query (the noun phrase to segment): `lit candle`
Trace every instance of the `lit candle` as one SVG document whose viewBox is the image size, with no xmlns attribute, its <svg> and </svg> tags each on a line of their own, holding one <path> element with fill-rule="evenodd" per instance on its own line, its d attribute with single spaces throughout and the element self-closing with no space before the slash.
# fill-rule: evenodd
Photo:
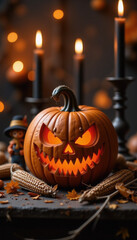
<svg viewBox="0 0 137 240">
<path fill-rule="evenodd" d="M 75 88 L 78 104 L 83 104 L 83 68 L 84 62 L 83 47 L 83 43 L 81 39 L 76 39 L 75 43 L 75 47 L 74 64 L 74 70 L 75 84 Z"/>
<path fill-rule="evenodd" d="M 123 1 L 121 0 L 119 0 L 118 5 L 118 16 L 119 17 L 115 18 L 115 35 L 114 44 L 115 62 L 115 77 L 124 77 L 125 75 L 125 41 L 124 37 L 125 33 L 125 18 L 123 17 L 124 15 L 124 8 Z"/>
<path fill-rule="evenodd" d="M 42 98 L 42 83 L 43 67 L 43 60 L 44 50 L 42 48 L 42 36 L 41 31 L 38 30 L 36 33 L 36 40 L 35 38 L 36 49 L 34 51 L 34 64 L 35 78 L 33 84 L 33 97 L 36 98 Z"/>
</svg>

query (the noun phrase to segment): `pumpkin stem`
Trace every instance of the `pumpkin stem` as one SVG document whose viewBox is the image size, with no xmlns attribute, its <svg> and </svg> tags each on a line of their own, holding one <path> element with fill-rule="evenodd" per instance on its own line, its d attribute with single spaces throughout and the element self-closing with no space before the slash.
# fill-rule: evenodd
<svg viewBox="0 0 137 240">
<path fill-rule="evenodd" d="M 76 98 L 72 90 L 68 87 L 64 85 L 60 85 L 62 86 L 59 86 L 53 90 L 52 94 L 52 98 L 53 97 L 55 101 L 58 101 L 61 94 L 63 96 L 64 100 L 64 106 L 61 110 L 61 111 L 70 112 L 81 111 L 81 110 L 78 106 Z"/>
</svg>

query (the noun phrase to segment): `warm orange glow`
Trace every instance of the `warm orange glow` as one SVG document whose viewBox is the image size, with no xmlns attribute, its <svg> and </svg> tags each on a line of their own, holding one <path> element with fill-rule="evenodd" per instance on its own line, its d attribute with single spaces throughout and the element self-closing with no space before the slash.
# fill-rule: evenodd
<svg viewBox="0 0 137 240">
<path fill-rule="evenodd" d="M 42 34 L 40 30 L 39 29 L 36 33 L 35 43 L 37 48 L 41 48 L 42 46 Z"/>
<path fill-rule="evenodd" d="M 97 136 L 96 128 L 95 125 L 92 125 L 84 134 L 75 141 L 76 144 L 84 146 L 89 146 L 95 143 Z"/>
<path fill-rule="evenodd" d="M 18 38 L 18 36 L 16 32 L 12 32 L 8 34 L 7 39 L 10 43 L 16 42 L 16 41 Z"/>
<path fill-rule="evenodd" d="M 67 154 L 73 154 L 74 152 L 71 146 L 69 145 L 71 144 L 67 144 L 67 145 L 64 150 L 64 153 Z"/>
<path fill-rule="evenodd" d="M 53 17 L 58 20 L 63 18 L 64 16 L 64 12 L 60 9 L 56 9 L 53 13 Z"/>
<path fill-rule="evenodd" d="M 4 108 L 4 104 L 1 100 L 0 102 L 0 112 L 3 112 Z"/>
<path fill-rule="evenodd" d="M 119 17 L 123 17 L 124 13 L 124 5 L 122 0 L 119 0 L 118 5 L 118 15 Z"/>
<path fill-rule="evenodd" d="M 79 37 L 77 40 L 76 38 L 75 45 L 75 53 L 78 54 L 82 54 L 83 52 L 83 43 L 81 39 Z"/>
<path fill-rule="evenodd" d="M 93 98 L 93 104 L 97 107 L 105 109 L 109 109 L 112 105 L 112 101 L 107 92 L 103 90 L 100 90 L 96 92 Z"/>
<path fill-rule="evenodd" d="M 28 78 L 30 81 L 34 81 L 35 77 L 35 71 L 31 70 L 31 72 L 30 70 L 28 74 Z"/>
<path fill-rule="evenodd" d="M 23 62 L 19 61 L 17 61 L 13 63 L 13 67 L 12 65 L 14 71 L 17 72 L 21 72 L 23 70 L 24 66 Z"/>
<path fill-rule="evenodd" d="M 62 142 L 58 137 L 54 136 L 54 135 L 45 125 L 44 128 L 41 132 L 41 138 L 44 143 L 53 145 L 57 145 L 62 143 Z"/>
<path fill-rule="evenodd" d="M 45 158 L 42 151 L 41 154 L 36 146 L 36 150 L 39 157 L 40 156 L 41 161 L 47 166 L 49 170 L 55 174 L 56 174 L 56 170 L 57 172 L 58 170 L 59 174 L 67 175 L 66 174 L 72 175 L 71 174 L 76 176 L 78 174 L 84 174 L 87 170 L 87 164 L 91 169 L 95 167 L 95 164 L 97 164 L 101 161 L 100 160 L 101 155 L 103 155 L 103 147 L 100 149 L 99 149 L 97 154 L 93 153 L 92 159 L 89 155 L 85 160 L 84 156 L 82 160 L 81 163 L 77 157 L 73 163 L 71 159 L 69 162 L 69 164 L 65 159 L 62 163 L 60 159 L 59 158 L 56 162 L 52 157 L 51 161 L 47 155 Z"/>
</svg>

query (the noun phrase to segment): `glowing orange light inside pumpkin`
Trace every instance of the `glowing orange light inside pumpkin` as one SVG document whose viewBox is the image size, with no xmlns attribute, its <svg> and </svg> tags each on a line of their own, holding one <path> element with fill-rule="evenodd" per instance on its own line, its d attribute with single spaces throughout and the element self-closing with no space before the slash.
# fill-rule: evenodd
<svg viewBox="0 0 137 240">
<path fill-rule="evenodd" d="M 83 43 L 81 39 L 79 37 L 77 40 L 76 38 L 75 45 L 75 53 L 78 54 L 82 54 L 83 50 Z"/>
<path fill-rule="evenodd" d="M 75 142 L 77 144 L 84 146 L 88 146 L 93 144 L 94 143 L 95 143 L 97 136 L 96 128 L 95 125 L 93 125 L 81 136 L 83 137 L 79 137 Z"/>
<path fill-rule="evenodd" d="M 124 5 L 122 0 L 119 0 L 118 5 L 118 15 L 119 17 L 123 17 L 124 13 Z"/>
<path fill-rule="evenodd" d="M 64 16 L 64 12 L 60 9 L 56 9 L 53 13 L 53 17 L 58 20 L 63 18 Z"/>
<path fill-rule="evenodd" d="M 13 67 L 12 65 L 14 71 L 17 72 L 21 72 L 23 70 L 24 66 L 23 62 L 19 61 L 17 61 L 13 63 Z"/>
<path fill-rule="evenodd" d="M 69 145 L 71 144 L 67 144 L 67 145 L 64 150 L 64 153 L 67 154 L 73 154 L 74 152 L 71 146 Z"/>
<path fill-rule="evenodd" d="M 41 132 L 41 135 L 42 141 L 48 144 L 55 145 L 61 144 L 62 142 L 58 137 L 54 136 L 54 135 L 45 125 L 44 128 Z"/>
<path fill-rule="evenodd" d="M 18 38 L 18 36 L 16 32 L 12 32 L 8 34 L 7 39 L 10 43 L 16 42 L 16 41 Z"/>
<path fill-rule="evenodd" d="M 40 30 L 39 29 L 36 33 L 35 43 L 37 48 L 41 48 L 42 46 L 42 34 Z"/>
<path fill-rule="evenodd" d="M 0 102 L 0 112 L 3 112 L 4 108 L 4 104 L 1 100 Z"/>
<path fill-rule="evenodd" d="M 58 169 L 59 173 L 63 173 L 64 175 L 69 174 L 69 175 L 73 174 L 76 175 L 80 173 L 80 174 L 84 174 L 87 170 L 87 164 L 90 168 L 94 168 L 94 163 L 98 164 L 99 160 L 100 162 L 100 157 L 103 153 L 103 145 L 101 149 L 98 149 L 98 153 L 97 154 L 93 153 L 92 159 L 89 155 L 85 160 L 84 156 L 82 160 L 81 163 L 77 157 L 75 163 L 73 163 L 71 159 L 69 162 L 69 164 L 65 159 L 62 163 L 59 158 L 55 163 L 54 158 L 53 158 L 50 160 L 48 156 L 44 157 L 43 152 L 41 154 L 38 149 L 37 147 L 36 150 L 38 154 L 38 157 L 39 155 L 41 160 L 45 165 L 49 164 L 48 165 L 49 170 L 53 172 L 54 174 Z"/>
</svg>

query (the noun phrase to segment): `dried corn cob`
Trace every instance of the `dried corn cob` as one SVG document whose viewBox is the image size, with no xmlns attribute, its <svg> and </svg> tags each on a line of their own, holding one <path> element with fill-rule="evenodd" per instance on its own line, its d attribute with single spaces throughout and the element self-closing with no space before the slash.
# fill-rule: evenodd
<svg viewBox="0 0 137 240">
<path fill-rule="evenodd" d="M 105 180 L 98 184 L 94 187 L 90 189 L 85 191 L 81 196 L 79 199 L 80 202 L 87 201 L 93 201 L 99 197 L 104 196 L 110 194 L 114 191 L 115 191 L 115 187 L 116 183 L 121 182 L 126 183 L 134 179 L 135 175 L 134 172 L 131 171 L 127 169 L 124 169 L 117 172 L 111 176 L 106 178 Z"/>
<path fill-rule="evenodd" d="M 0 179 L 7 178 L 9 178 L 11 176 L 10 169 L 12 165 L 14 169 L 22 169 L 19 165 L 14 163 L 15 164 L 9 163 L 4 164 L 0 165 Z"/>
<path fill-rule="evenodd" d="M 54 196 L 56 195 L 57 185 L 52 188 L 52 187 L 47 184 L 43 181 L 35 177 L 27 172 L 23 170 L 16 170 L 13 172 L 11 167 L 11 172 L 12 180 L 17 181 L 19 183 L 20 187 L 25 189 L 31 191 L 44 195 L 50 196 Z"/>
</svg>

